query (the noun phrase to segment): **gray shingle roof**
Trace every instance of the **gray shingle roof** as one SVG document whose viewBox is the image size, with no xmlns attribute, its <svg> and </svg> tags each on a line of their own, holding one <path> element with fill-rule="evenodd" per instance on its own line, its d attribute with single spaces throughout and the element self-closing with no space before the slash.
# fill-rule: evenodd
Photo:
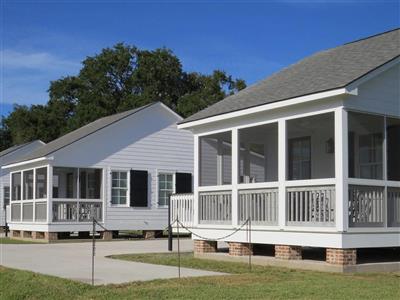
<svg viewBox="0 0 400 300">
<path fill-rule="evenodd" d="M 8 163 L 11 164 L 34 159 L 44 157 L 73 143 L 108 126 L 117 122 L 144 109 L 155 104 L 156 103 L 152 103 L 147 105 L 127 111 L 109 116 L 101 118 L 88 124 L 73 131 L 63 136 L 48 143 L 34 151 L 29 155 L 21 158 L 15 161 Z"/>
<path fill-rule="evenodd" d="M 351 83 L 382 65 L 400 56 L 400 29 L 396 29 L 334 48 L 319 52 L 296 63 L 249 87 L 210 106 L 181 121 L 181 124 L 210 117 L 261 105 L 286 100 L 292 98 L 345 87 Z"/>
<path fill-rule="evenodd" d="M 42 142 L 39 140 L 35 140 L 33 141 L 17 145 L 15 145 L 0 152 L 0 157 L 2 157 L 13 152 L 26 146 L 32 143 L 39 141 Z"/>
</svg>

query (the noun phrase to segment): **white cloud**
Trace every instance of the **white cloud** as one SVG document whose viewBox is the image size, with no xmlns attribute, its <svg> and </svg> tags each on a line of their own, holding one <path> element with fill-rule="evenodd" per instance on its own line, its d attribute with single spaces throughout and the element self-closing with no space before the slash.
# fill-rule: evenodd
<svg viewBox="0 0 400 300">
<path fill-rule="evenodd" d="M 26 69 L 42 71 L 54 71 L 59 70 L 68 71 L 77 70 L 80 64 L 75 61 L 72 61 L 60 58 L 46 52 L 39 52 L 25 53 L 9 49 L 0 51 L 1 62 L 3 70 L 11 70 Z"/>
<path fill-rule="evenodd" d="M 79 62 L 59 57 L 49 52 L 33 51 L 21 51 L 14 49 L 5 49 L 0 52 L 0 63 L 2 78 L 0 85 L 0 103 L 16 103 L 21 104 L 44 103 L 48 100 L 48 95 L 47 91 L 52 80 L 56 80 L 64 76 L 73 75 L 77 74 L 81 66 Z"/>
</svg>

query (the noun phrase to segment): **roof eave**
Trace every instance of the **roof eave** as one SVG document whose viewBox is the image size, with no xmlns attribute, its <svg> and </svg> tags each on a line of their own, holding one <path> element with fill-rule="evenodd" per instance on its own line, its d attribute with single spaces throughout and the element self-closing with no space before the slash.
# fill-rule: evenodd
<svg viewBox="0 0 400 300">
<path fill-rule="evenodd" d="M 0 168 L 2 169 L 8 169 L 25 165 L 29 164 L 54 159 L 51 157 L 38 157 L 40 158 L 30 159 L 32 160 L 21 161 L 5 165 Z"/>
<path fill-rule="evenodd" d="M 183 123 L 178 124 L 178 129 L 191 129 L 195 127 L 237 117 L 243 116 L 270 110 L 313 101 L 325 98 L 335 97 L 341 95 L 357 95 L 357 88 L 350 89 L 346 87 L 342 87 L 334 89 L 302 96 L 292 98 L 274 102 L 260 105 L 223 114 L 217 115 Z"/>
</svg>

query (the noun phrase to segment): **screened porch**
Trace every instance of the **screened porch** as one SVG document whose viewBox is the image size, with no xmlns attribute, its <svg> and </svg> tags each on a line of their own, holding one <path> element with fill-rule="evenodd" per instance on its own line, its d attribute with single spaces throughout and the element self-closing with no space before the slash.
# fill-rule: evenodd
<svg viewBox="0 0 400 300">
<path fill-rule="evenodd" d="M 280 119 L 263 124 L 234 128 L 230 130 L 195 136 L 198 146 L 197 159 L 198 185 L 194 196 L 187 195 L 186 201 L 193 201 L 193 205 L 185 205 L 189 207 L 195 207 L 192 222 L 195 226 L 209 225 L 238 226 L 250 218 L 253 226 L 270 227 L 323 227 L 341 231 L 359 227 L 400 227 L 400 151 L 400 119 L 348 111 L 341 108 L 330 111 L 303 116 Z M 176 205 L 175 200 L 172 196 L 172 205 Z"/>
<path fill-rule="evenodd" d="M 54 167 L 50 165 L 43 166 L 11 172 L 11 186 L 9 222 L 34 223 L 49 223 L 70 222 L 74 223 L 91 222 L 93 216 L 98 220 L 102 220 L 103 213 L 102 180 L 103 174 L 102 169 L 88 168 Z"/>
</svg>

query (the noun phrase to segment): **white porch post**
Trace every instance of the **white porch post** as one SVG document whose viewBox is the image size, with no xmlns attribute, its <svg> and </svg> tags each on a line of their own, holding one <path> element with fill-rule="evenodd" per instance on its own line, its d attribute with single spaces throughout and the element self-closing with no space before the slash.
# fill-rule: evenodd
<svg viewBox="0 0 400 300">
<path fill-rule="evenodd" d="M 387 118 L 386 116 L 384 117 L 383 132 L 382 158 L 383 162 L 382 163 L 383 179 L 385 182 L 383 198 L 383 208 L 382 206 L 383 212 L 383 223 L 384 228 L 388 228 L 388 205 L 387 200 L 388 196 L 387 191 L 388 190 L 387 185 L 387 128 Z"/>
<path fill-rule="evenodd" d="M 340 107 L 335 110 L 335 168 L 336 186 L 335 184 L 336 192 L 336 212 L 335 216 L 336 222 L 336 228 L 338 232 L 345 232 L 348 228 L 348 124 L 347 111 L 342 107 Z"/>
<path fill-rule="evenodd" d="M 24 171 L 21 171 L 21 193 L 20 204 L 21 202 L 20 209 L 20 222 L 24 221 L 23 220 L 23 207 L 24 191 L 25 193 L 24 188 Z"/>
<path fill-rule="evenodd" d="M 232 131 L 232 175 L 231 173 L 232 179 L 231 177 L 232 185 L 232 225 L 237 227 L 238 223 L 238 184 L 239 162 L 239 137 L 238 130 L 239 129 L 235 128 Z"/>
<path fill-rule="evenodd" d="M 286 151 L 286 120 L 278 120 L 278 179 L 279 183 L 278 194 L 279 201 L 278 208 L 278 222 L 280 230 L 285 228 L 286 222 L 286 185 L 285 187 L 286 179 L 286 156 L 287 158 Z"/>
<path fill-rule="evenodd" d="M 36 181 L 37 177 L 36 176 L 36 172 L 37 168 L 34 168 L 33 171 L 33 189 L 32 210 L 32 221 L 35 222 L 36 222 Z"/>
<path fill-rule="evenodd" d="M 194 210 L 193 223 L 195 227 L 197 227 L 199 223 L 199 193 L 198 189 L 200 182 L 199 177 L 200 179 L 200 170 L 199 166 L 200 162 L 200 148 L 199 137 L 198 135 L 194 135 L 194 199 L 193 206 Z"/>
<path fill-rule="evenodd" d="M 53 186 L 53 166 L 49 164 L 48 166 L 47 173 L 47 223 L 52 223 L 52 208 Z"/>
<path fill-rule="evenodd" d="M 223 172 L 224 168 L 223 155 L 223 140 L 219 138 L 217 140 L 217 185 L 221 185 L 223 184 L 224 176 Z"/>
</svg>

